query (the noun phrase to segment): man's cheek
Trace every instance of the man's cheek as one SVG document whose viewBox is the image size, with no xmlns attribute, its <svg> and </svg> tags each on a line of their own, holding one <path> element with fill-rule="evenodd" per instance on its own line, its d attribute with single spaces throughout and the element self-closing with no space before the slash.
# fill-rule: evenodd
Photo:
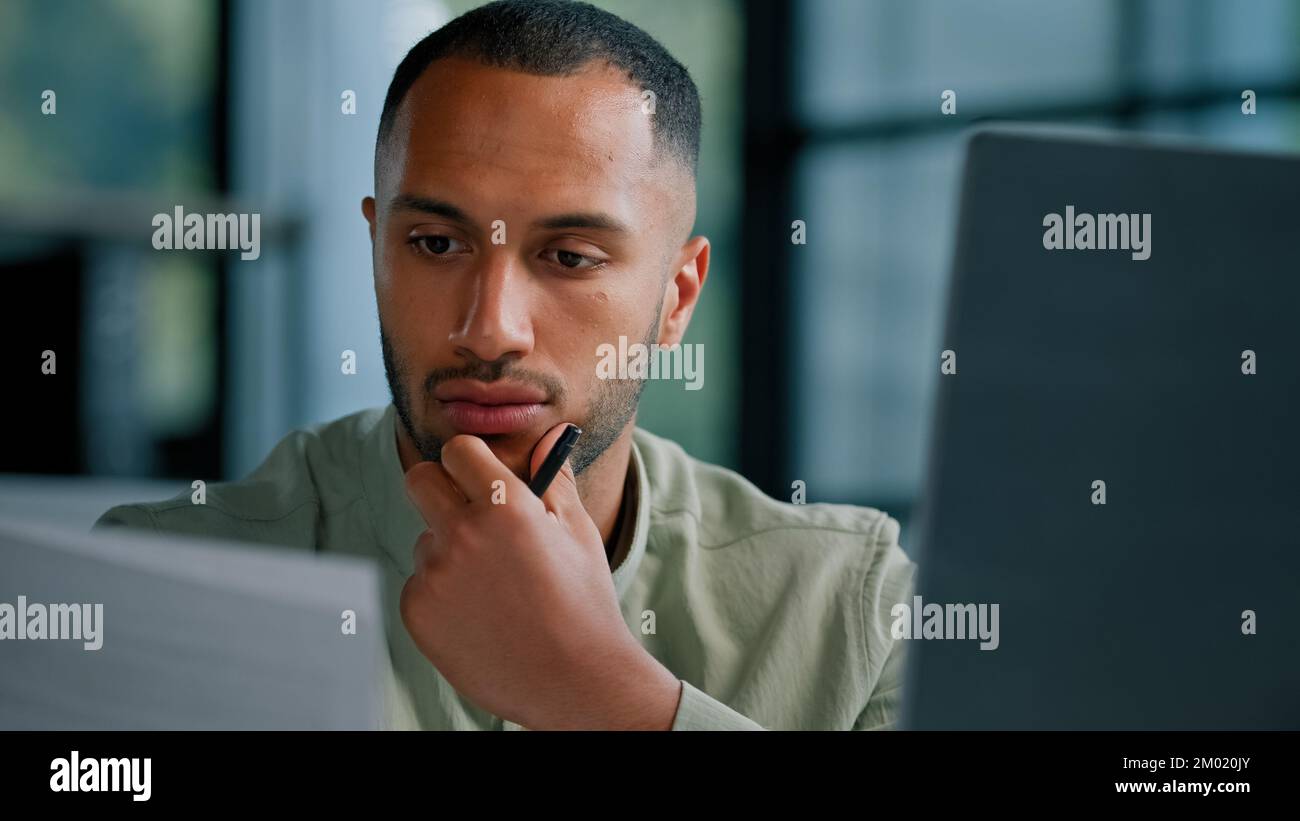
<svg viewBox="0 0 1300 821">
<path fill-rule="evenodd" d="M 449 335 L 444 318 L 432 310 L 422 309 L 417 301 L 409 300 L 395 312 L 395 322 L 391 332 L 395 335 L 394 343 L 404 355 L 412 375 L 422 379 L 432 370 L 452 364 L 456 359 L 455 353 L 445 345 Z"/>
</svg>

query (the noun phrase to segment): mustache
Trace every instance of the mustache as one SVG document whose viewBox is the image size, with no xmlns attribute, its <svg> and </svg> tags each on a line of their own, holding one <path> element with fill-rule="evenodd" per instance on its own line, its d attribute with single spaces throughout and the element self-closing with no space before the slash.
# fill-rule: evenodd
<svg viewBox="0 0 1300 821">
<path fill-rule="evenodd" d="M 423 387 L 426 396 L 430 396 L 441 383 L 453 380 L 470 380 L 488 383 L 505 380 L 538 388 L 546 394 L 548 403 L 560 403 L 564 400 L 566 392 L 562 383 L 557 379 L 547 374 L 518 367 L 514 360 L 503 358 L 488 362 L 480 360 L 463 366 L 440 368 L 430 371 L 424 380 Z"/>
</svg>

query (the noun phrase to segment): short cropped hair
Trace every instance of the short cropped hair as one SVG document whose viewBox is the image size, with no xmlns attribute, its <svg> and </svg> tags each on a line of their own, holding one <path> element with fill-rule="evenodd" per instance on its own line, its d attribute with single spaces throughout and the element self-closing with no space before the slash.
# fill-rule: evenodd
<svg viewBox="0 0 1300 821">
<path fill-rule="evenodd" d="M 698 91 L 688 71 L 657 41 L 635 25 L 587 3 L 562 0 L 498 0 L 465 13 L 420 40 L 397 66 L 383 104 L 376 144 L 376 159 L 390 136 L 399 107 L 417 78 L 436 60 L 446 57 L 464 57 L 487 65 L 543 76 L 565 76 L 576 72 L 593 60 L 605 62 L 626 73 L 629 81 L 641 91 L 653 92 L 652 126 L 656 145 L 678 158 L 693 175 L 697 172 L 701 122 L 701 106 Z"/>
</svg>

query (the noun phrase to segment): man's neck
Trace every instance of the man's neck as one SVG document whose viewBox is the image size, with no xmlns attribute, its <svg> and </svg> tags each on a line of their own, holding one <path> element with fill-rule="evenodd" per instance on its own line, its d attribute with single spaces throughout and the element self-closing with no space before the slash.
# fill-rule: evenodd
<svg viewBox="0 0 1300 821">
<path fill-rule="evenodd" d="M 608 554 L 617 549 L 612 540 L 619 537 L 618 530 L 625 494 L 625 479 L 630 466 L 633 422 L 629 423 L 617 440 L 591 465 L 577 477 L 579 493 L 585 508 L 600 532 Z M 398 457 L 404 472 L 423 459 L 400 421 L 396 426 Z"/>
</svg>

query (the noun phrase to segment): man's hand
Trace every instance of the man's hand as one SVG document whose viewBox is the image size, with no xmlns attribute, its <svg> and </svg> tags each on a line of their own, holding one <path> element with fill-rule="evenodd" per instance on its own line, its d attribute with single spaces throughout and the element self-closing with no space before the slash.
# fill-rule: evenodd
<svg viewBox="0 0 1300 821">
<path fill-rule="evenodd" d="M 428 525 L 414 547 L 414 573 L 401 592 L 400 609 L 404 624 L 418 647 L 455 689 L 487 711 L 531 729 L 592 728 L 669 729 L 676 713 L 680 682 L 639 645 L 623 622 L 601 535 L 584 508 L 568 460 L 540 500 L 500 462 L 481 438 L 461 434 L 444 443 L 440 463 L 420 462 L 406 473 L 406 490 Z M 566 425 L 553 427 L 533 450 L 530 474 L 535 473 Z"/>
</svg>

